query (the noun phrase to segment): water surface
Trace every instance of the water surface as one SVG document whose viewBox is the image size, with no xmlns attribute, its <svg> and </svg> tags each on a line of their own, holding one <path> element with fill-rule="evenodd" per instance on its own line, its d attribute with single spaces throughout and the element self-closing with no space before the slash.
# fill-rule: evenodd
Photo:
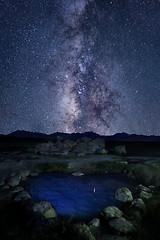
<svg viewBox="0 0 160 240">
<path fill-rule="evenodd" d="M 53 205 L 55 209 L 58 214 L 64 217 L 73 217 L 73 219 L 84 220 L 88 220 L 92 218 L 97 216 L 100 211 L 107 206 L 112 205 L 119 206 L 120 202 L 115 199 L 114 194 L 116 189 L 120 187 L 127 187 L 131 190 L 133 190 L 135 184 L 130 179 L 123 175 L 112 173 L 102 174 L 86 175 L 79 177 L 72 176 L 71 174 L 57 173 L 43 173 L 36 177 L 33 177 L 26 181 L 25 186 L 30 193 L 32 197 L 35 201 L 49 201 Z"/>
</svg>

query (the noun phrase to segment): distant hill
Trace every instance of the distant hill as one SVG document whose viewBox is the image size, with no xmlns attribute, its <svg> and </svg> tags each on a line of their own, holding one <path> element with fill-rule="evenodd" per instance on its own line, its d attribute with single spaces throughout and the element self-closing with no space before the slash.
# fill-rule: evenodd
<svg viewBox="0 0 160 240">
<path fill-rule="evenodd" d="M 58 137 L 60 137 L 66 139 L 75 139 L 83 137 L 87 137 L 91 139 L 95 139 L 96 138 L 101 137 L 101 136 L 97 134 L 92 132 L 78 133 L 70 133 L 72 134 L 57 132 L 49 135 L 45 134 L 36 132 L 32 132 L 21 130 L 23 131 L 20 130 L 13 132 L 5 136 L 13 137 L 22 138 L 31 138 L 48 139 L 54 139 Z"/>
<path fill-rule="evenodd" d="M 140 142 L 151 142 L 160 141 L 160 136 L 156 136 L 152 135 L 148 136 L 142 135 L 132 134 L 122 133 L 118 133 L 112 136 L 105 136 L 103 137 L 107 140 L 114 141 L 123 141 L 125 142 L 130 141 L 135 142 L 133 141 Z"/>
<path fill-rule="evenodd" d="M 159 141 L 160 143 L 160 136 L 155 136 L 153 135 L 149 136 L 133 134 L 128 134 L 124 132 L 122 133 L 118 133 L 112 136 L 102 136 L 93 132 L 77 133 L 70 133 L 72 134 L 57 132 L 49 135 L 37 132 L 31 132 L 22 130 L 18 130 L 5 136 L 11 137 L 22 138 L 44 139 L 55 139 L 58 137 L 60 137 L 64 139 L 75 139 L 83 137 L 87 137 L 91 139 L 95 139 L 100 137 L 106 140 L 107 141 L 117 141 L 132 142 L 136 141 L 137 142 L 152 142 Z M 0 137 L 2 137 L 5 135 L 0 135 Z"/>
<path fill-rule="evenodd" d="M 17 131 L 11 133 L 6 136 L 12 137 L 23 138 L 32 138 L 47 139 L 48 137 L 48 135 L 41 133 L 35 132 L 31 132 L 22 130 L 21 132 L 21 130 L 17 130 Z"/>
</svg>

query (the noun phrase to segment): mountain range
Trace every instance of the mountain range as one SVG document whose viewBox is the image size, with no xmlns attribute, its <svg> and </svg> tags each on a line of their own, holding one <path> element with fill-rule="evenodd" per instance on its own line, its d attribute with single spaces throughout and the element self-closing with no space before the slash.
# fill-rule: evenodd
<svg viewBox="0 0 160 240">
<path fill-rule="evenodd" d="M 152 135 L 148 136 L 144 135 L 130 134 L 124 133 L 126 132 L 120 133 L 116 133 L 115 135 L 109 136 L 102 136 L 98 134 L 93 132 L 77 133 L 70 133 L 72 134 L 58 132 L 51 134 L 48 135 L 43 133 L 36 132 L 32 132 L 21 130 L 23 131 L 19 130 L 6 135 L 0 135 L 0 137 L 4 137 L 2 136 L 9 137 L 23 138 L 42 139 L 54 139 L 58 137 L 60 138 L 67 139 L 75 139 L 83 137 L 87 137 L 91 139 L 102 138 L 106 140 L 107 141 L 125 141 L 147 142 L 160 142 L 160 136 L 156 136 Z"/>
</svg>

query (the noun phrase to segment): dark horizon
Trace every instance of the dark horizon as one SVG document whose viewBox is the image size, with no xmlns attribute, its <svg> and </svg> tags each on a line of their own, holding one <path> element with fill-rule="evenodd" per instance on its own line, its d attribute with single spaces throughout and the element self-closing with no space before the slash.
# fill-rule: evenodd
<svg viewBox="0 0 160 240">
<path fill-rule="evenodd" d="M 49 134 L 41 132 L 35 132 L 23 130 L 18 130 L 5 134 L 0 133 L 1 136 L 10 136 L 26 137 L 27 134 L 31 136 L 32 137 L 33 135 L 38 138 L 38 136 L 45 136 L 47 137 L 59 135 L 69 136 L 73 135 L 88 136 L 95 136 L 96 138 L 96 135 L 101 137 L 117 139 L 118 137 L 119 141 L 121 139 L 132 139 L 133 137 L 133 141 L 135 137 L 135 139 L 142 138 L 147 139 L 152 138 L 159 139 L 160 137 L 159 135 L 152 135 L 134 134 L 135 133 L 130 134 L 125 132 L 122 132 L 116 133 L 112 135 L 105 135 L 103 134 L 101 135 L 95 132 L 90 131 L 86 132 L 75 132 L 71 133 L 57 132 L 59 131 L 55 132 Z"/>
</svg>

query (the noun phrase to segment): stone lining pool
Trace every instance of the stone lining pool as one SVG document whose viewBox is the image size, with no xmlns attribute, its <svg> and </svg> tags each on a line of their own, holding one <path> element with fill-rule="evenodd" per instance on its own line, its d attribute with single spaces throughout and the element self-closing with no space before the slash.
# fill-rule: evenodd
<svg viewBox="0 0 160 240">
<path fill-rule="evenodd" d="M 127 187 L 131 190 L 135 189 L 134 188 L 134 182 L 127 177 L 121 174 L 112 173 L 98 174 L 86 175 L 78 177 L 63 173 L 43 173 L 36 177 L 33 177 L 24 182 L 24 186 L 29 192 L 32 197 L 35 201 L 47 201 L 51 203 L 55 209 L 57 213 L 61 216 L 69 218 L 71 217 L 76 220 L 89 220 L 97 216 L 102 209 L 110 205 L 120 206 L 120 202 L 115 199 L 114 194 L 116 189 L 120 187 Z"/>
</svg>

